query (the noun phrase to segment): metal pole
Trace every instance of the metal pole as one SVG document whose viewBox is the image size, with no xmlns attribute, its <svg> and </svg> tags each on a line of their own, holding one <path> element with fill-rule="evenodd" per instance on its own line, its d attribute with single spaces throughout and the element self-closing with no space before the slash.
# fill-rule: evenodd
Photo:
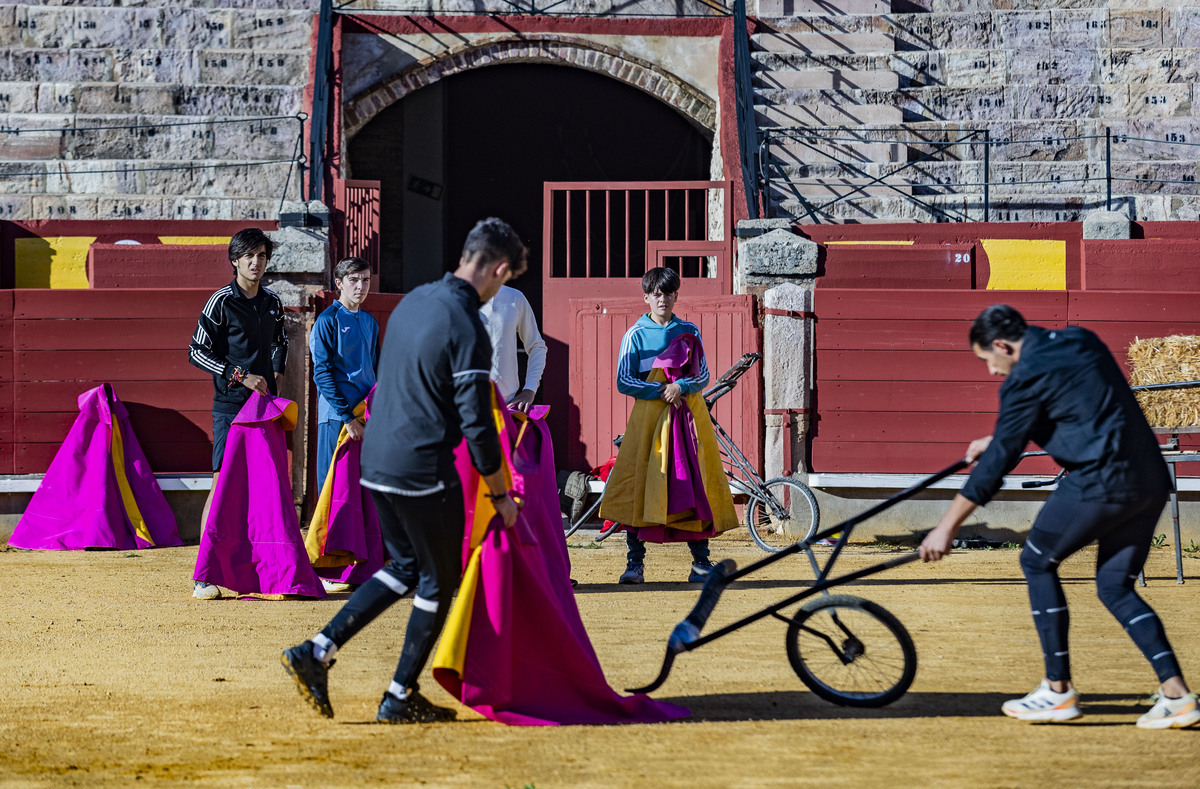
<svg viewBox="0 0 1200 789">
<path fill-rule="evenodd" d="M 321 0 L 318 22 L 318 40 L 313 79 L 314 87 L 312 103 L 312 124 L 310 130 L 310 156 L 311 166 L 308 191 L 310 200 L 323 200 L 324 156 L 326 130 L 329 122 L 329 106 L 332 63 L 333 29 L 333 17 L 332 0 Z"/>
<path fill-rule="evenodd" d="M 984 222 L 990 222 L 990 130 L 984 130 L 984 137 L 985 145 L 984 156 Z"/>
<path fill-rule="evenodd" d="M 1105 158 L 1106 168 L 1106 211 L 1112 211 L 1112 178 L 1111 155 L 1111 128 L 1106 126 L 1106 154 Z"/>
</svg>

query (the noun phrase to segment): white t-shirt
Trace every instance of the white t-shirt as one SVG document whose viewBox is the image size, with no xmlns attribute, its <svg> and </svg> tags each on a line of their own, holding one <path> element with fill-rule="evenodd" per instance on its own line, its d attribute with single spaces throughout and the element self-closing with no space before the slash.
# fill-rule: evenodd
<svg viewBox="0 0 1200 789">
<path fill-rule="evenodd" d="M 546 362 L 546 345 L 538 329 L 533 311 L 525 297 L 519 290 L 503 285 L 499 292 L 480 309 L 480 316 L 489 334 L 493 348 L 491 377 L 497 384 L 504 399 L 509 400 L 524 388 L 537 392 Z M 528 357 L 524 387 L 520 385 L 516 342 L 519 336 Z"/>
</svg>

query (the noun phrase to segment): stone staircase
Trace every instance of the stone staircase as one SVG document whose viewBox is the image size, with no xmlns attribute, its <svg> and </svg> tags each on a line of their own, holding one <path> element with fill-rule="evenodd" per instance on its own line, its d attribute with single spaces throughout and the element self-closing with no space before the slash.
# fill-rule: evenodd
<svg viewBox="0 0 1200 789">
<path fill-rule="evenodd" d="M 769 213 L 805 222 L 976 221 L 984 219 L 983 183 L 987 181 L 991 221 L 1074 221 L 1105 204 L 1106 129 L 1116 138 L 1111 153 L 1113 208 L 1143 220 L 1195 219 L 1200 206 L 1195 185 L 1200 149 L 1172 143 L 1200 142 L 1200 105 L 1191 94 L 1200 69 L 1200 10 L 1175 2 L 1151 2 L 1132 11 L 1101 0 L 1053 0 L 1043 3 L 960 2 L 946 0 L 760 0 L 750 11 L 761 23 L 752 39 L 756 116 L 766 144 Z M 962 140 L 972 142 L 937 152 L 939 145 Z M 1020 143 L 982 145 L 986 139 Z M 886 186 L 872 179 L 886 176 Z"/>
<path fill-rule="evenodd" d="M 218 2 L 32 3 L 0 5 L 0 219 L 271 219 L 277 216 L 286 183 L 289 200 L 298 199 L 298 172 L 289 170 L 300 128 L 296 119 L 265 120 L 302 112 L 309 71 L 313 14 L 319 0 L 222 0 Z"/>
</svg>

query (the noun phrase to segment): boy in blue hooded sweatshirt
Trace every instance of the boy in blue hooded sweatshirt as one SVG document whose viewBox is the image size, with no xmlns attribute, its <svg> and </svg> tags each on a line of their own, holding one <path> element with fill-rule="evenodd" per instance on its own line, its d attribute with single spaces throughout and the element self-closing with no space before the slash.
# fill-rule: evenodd
<svg viewBox="0 0 1200 789">
<path fill-rule="evenodd" d="M 642 400 L 661 400 L 671 406 L 682 406 L 686 395 L 702 392 L 709 380 L 709 373 L 702 354 L 699 359 L 698 372 L 670 383 L 647 382 L 655 361 L 679 335 L 690 334 L 700 339 L 699 328 L 694 324 L 674 316 L 674 309 L 680 286 L 680 277 L 669 268 L 657 267 L 646 271 L 642 279 L 642 288 L 648 309 L 624 335 L 619 352 L 617 374 L 617 388 L 623 394 Z M 644 579 L 645 542 L 639 537 L 636 529 L 626 527 L 627 567 L 619 579 L 620 584 L 641 584 Z M 708 538 L 687 540 L 693 559 L 688 581 L 702 582 L 713 566 L 709 559 Z"/>
</svg>

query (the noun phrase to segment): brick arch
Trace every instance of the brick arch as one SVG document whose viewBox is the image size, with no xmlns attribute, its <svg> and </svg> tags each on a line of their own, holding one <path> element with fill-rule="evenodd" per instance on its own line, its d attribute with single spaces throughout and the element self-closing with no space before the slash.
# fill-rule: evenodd
<svg viewBox="0 0 1200 789">
<path fill-rule="evenodd" d="M 650 63 L 615 49 L 581 39 L 556 35 L 536 36 L 525 35 L 520 38 L 498 39 L 450 51 L 382 81 L 349 100 L 342 108 L 345 138 L 350 139 L 378 114 L 410 93 L 446 77 L 472 69 L 507 63 L 541 63 L 576 67 L 608 76 L 654 96 L 711 134 L 717 130 L 717 109 L 715 101 L 693 86 Z"/>
</svg>

